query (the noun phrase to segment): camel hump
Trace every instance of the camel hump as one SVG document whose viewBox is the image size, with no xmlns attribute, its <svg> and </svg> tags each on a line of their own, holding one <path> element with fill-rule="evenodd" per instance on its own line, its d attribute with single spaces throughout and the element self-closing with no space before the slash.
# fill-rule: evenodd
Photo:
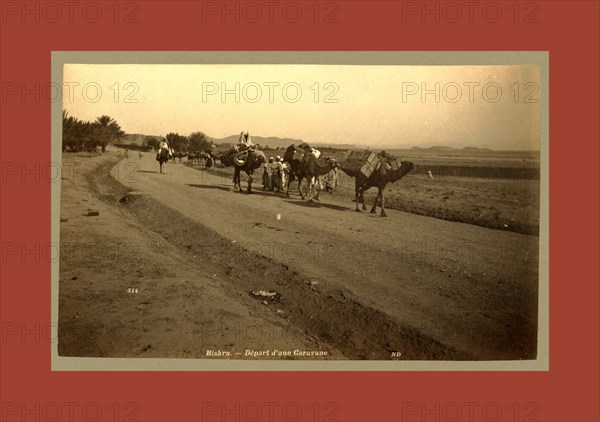
<svg viewBox="0 0 600 422">
<path fill-rule="evenodd" d="M 283 157 L 284 161 L 291 162 L 295 160 L 301 161 L 304 154 L 304 151 L 299 147 L 293 144 L 291 144 L 286 150 Z"/>
</svg>

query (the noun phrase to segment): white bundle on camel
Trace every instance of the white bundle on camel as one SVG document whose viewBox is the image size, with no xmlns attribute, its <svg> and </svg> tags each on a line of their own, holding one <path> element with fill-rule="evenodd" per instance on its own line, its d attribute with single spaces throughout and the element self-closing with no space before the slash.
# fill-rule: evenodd
<svg viewBox="0 0 600 422">
<path fill-rule="evenodd" d="M 248 157 L 249 151 L 254 151 L 256 148 L 252 142 L 250 134 L 246 131 L 242 131 L 240 134 L 239 140 L 237 145 L 231 147 L 222 161 L 225 166 L 232 166 L 234 165 L 239 167 L 244 165 Z"/>
</svg>

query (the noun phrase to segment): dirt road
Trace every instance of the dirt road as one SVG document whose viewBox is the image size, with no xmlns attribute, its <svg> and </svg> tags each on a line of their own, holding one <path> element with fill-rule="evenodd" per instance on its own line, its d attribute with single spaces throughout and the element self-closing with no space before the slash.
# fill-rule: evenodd
<svg viewBox="0 0 600 422">
<path fill-rule="evenodd" d="M 114 214 L 106 221 L 118 220 L 122 225 L 114 236 L 142 247 L 150 241 L 167 243 L 166 247 L 136 254 L 142 262 L 135 268 L 146 273 L 164 254 L 166 261 L 178 260 L 177 268 L 165 268 L 163 278 L 170 280 L 171 296 L 164 296 L 172 307 L 145 310 L 147 323 L 156 325 L 156 317 L 176 321 L 167 311 L 183 304 L 192 313 L 196 302 L 188 303 L 191 296 L 209 307 L 215 315 L 242 306 L 246 317 L 286 327 L 288 347 L 329 350 L 329 358 L 370 359 L 398 359 L 446 359 L 469 360 L 530 359 L 536 356 L 538 273 L 538 238 L 389 210 L 387 218 L 355 212 L 353 203 L 341 203 L 322 192 L 320 204 L 311 205 L 299 199 L 262 191 L 259 183 L 255 183 L 253 196 L 233 191 L 232 181 L 181 165 L 169 164 L 166 174 L 160 174 L 154 157 L 148 153 L 144 159 L 121 160 L 111 171 L 119 183 L 132 190 L 128 193 L 109 181 L 92 180 L 87 188 Z M 185 334 L 164 332 L 155 341 L 164 347 L 151 346 L 162 356 L 179 356 L 182 352 L 176 346 Z M 265 305 L 250 293 L 257 290 L 277 291 L 281 300 Z M 203 274 L 191 285 L 185 283 L 178 267 Z M 117 265 L 109 271 L 119 271 L 125 280 L 137 277 L 135 270 Z M 106 353 L 128 354 L 131 350 L 115 347 Z M 232 348 L 246 347 L 242 338 Z M 192 330 L 195 318 L 187 317 Z M 168 350 L 170 338 L 177 339 Z M 74 200 L 63 196 L 63 203 Z"/>
</svg>

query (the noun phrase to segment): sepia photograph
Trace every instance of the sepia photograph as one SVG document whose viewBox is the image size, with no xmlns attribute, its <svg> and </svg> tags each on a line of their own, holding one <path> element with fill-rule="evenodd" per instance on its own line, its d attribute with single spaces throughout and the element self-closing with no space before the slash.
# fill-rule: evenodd
<svg viewBox="0 0 600 422">
<path fill-rule="evenodd" d="M 0 421 L 362 422 L 491 421 L 599 421 L 599 228 L 600 2 L 555 0 L 459 2 L 449 1 L 194 1 L 143 0 L 67 2 L 1 1 L 0 47 L 0 221 Z"/>
<path fill-rule="evenodd" d="M 397 52 L 312 54 L 206 53 L 117 55 L 114 61 L 108 53 L 53 53 L 53 81 L 47 92 L 53 99 L 53 153 L 60 168 L 60 183 L 53 184 L 53 225 L 61 256 L 53 265 L 53 315 L 57 316 L 57 358 L 119 358 L 126 369 L 128 361 L 199 362 L 202 368 L 263 364 L 319 362 L 319 369 L 353 368 L 336 364 L 378 363 L 388 370 L 408 368 L 406 362 L 445 363 L 501 363 L 547 360 L 547 162 L 543 152 L 547 147 L 547 55 L 543 53 L 507 53 L 403 55 Z"/>
</svg>

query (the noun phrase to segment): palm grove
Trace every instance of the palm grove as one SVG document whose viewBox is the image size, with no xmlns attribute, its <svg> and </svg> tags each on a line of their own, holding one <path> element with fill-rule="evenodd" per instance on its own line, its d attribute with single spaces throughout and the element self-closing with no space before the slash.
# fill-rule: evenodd
<svg viewBox="0 0 600 422">
<path fill-rule="evenodd" d="M 63 110 L 63 131 L 62 150 L 75 152 L 96 150 L 99 145 L 104 153 L 108 144 L 115 141 L 120 141 L 125 135 L 125 133 L 114 119 L 106 115 L 102 115 L 92 122 L 88 122 L 82 121 L 72 116 L 69 116 L 67 111 Z"/>
<path fill-rule="evenodd" d="M 126 134 L 119 125 L 116 120 L 106 115 L 102 115 L 92 122 L 88 122 L 80 120 L 73 116 L 69 116 L 67 111 L 65 109 L 62 114 L 63 120 L 63 131 L 62 148 L 63 152 L 69 151 L 73 152 L 90 151 L 95 151 L 99 145 L 102 149 L 102 153 L 106 151 L 106 146 L 114 142 L 120 143 L 126 136 Z M 213 144 L 203 132 L 197 131 L 188 136 L 184 136 L 177 133 L 168 133 L 165 138 L 171 147 L 177 152 L 198 151 L 209 152 Z M 146 136 L 144 144 L 147 148 L 158 148 L 160 141 L 159 137 Z"/>
</svg>

